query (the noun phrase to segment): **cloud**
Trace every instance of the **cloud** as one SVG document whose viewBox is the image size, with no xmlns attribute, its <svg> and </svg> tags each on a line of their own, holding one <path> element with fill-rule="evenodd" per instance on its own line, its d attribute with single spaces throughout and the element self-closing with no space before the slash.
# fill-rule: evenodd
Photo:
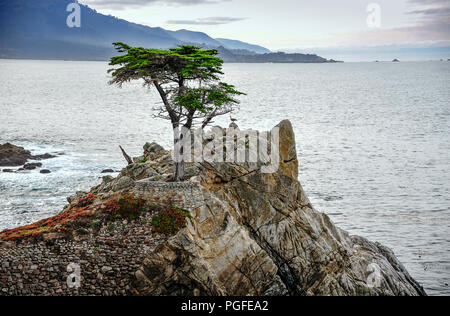
<svg viewBox="0 0 450 316">
<path fill-rule="evenodd" d="M 421 44 L 443 41 L 450 41 L 450 33 L 448 32 L 449 24 L 440 22 L 430 23 L 408 27 L 402 27 L 390 29 L 385 29 L 366 31 L 359 34 L 358 38 L 359 42 L 363 42 L 369 45 L 398 44 L 402 44 L 402 45 L 414 43 Z"/>
<path fill-rule="evenodd" d="M 425 17 L 428 19 L 433 18 L 440 21 L 450 21 L 450 2 L 447 0 L 409 0 L 409 3 L 413 4 L 417 8 L 406 13 L 413 15 L 417 15 L 421 17 Z"/>
<path fill-rule="evenodd" d="M 410 14 L 415 14 L 432 15 L 449 16 L 450 14 L 450 7 L 442 7 L 440 8 L 432 8 L 417 10 L 407 12 Z"/>
<path fill-rule="evenodd" d="M 185 6 L 207 4 L 216 4 L 230 1 L 232 0 L 81 0 L 82 3 L 96 8 L 109 9 L 115 9 L 136 8 L 143 7 L 151 5 L 162 5 Z"/>
<path fill-rule="evenodd" d="M 450 20 L 450 2 L 446 2 L 445 5 L 435 6 L 429 6 L 423 7 L 410 11 L 407 12 L 408 14 L 413 15 L 417 15 L 421 17 L 422 18 L 433 19 L 441 21 L 445 21 L 449 22 Z"/>
<path fill-rule="evenodd" d="M 448 3 L 448 0 L 410 0 L 407 2 L 412 3 L 426 5 L 431 4 L 435 4 Z"/>
<path fill-rule="evenodd" d="M 407 12 L 413 20 L 411 25 L 393 28 L 386 28 L 363 30 L 357 32 L 335 33 L 330 33 L 324 38 L 309 41 L 309 46 L 324 47 L 351 47 L 356 45 L 369 47 L 387 45 L 413 45 L 417 47 L 433 45 L 434 44 L 442 46 L 450 46 L 450 4 L 447 0 L 444 6 L 429 6 L 429 5 L 414 7 Z M 417 2 L 431 2 L 424 0 L 413 0 Z M 442 4 L 444 2 L 437 1 Z"/>
<path fill-rule="evenodd" d="M 408 0 L 414 7 L 409 11 L 407 13 L 415 18 L 416 25 L 405 30 L 414 31 L 420 37 L 439 38 L 443 40 L 449 40 L 450 36 L 450 1 L 446 0 Z"/>
<path fill-rule="evenodd" d="M 217 25 L 228 24 L 234 22 L 245 20 L 247 18 L 242 18 L 222 17 L 210 17 L 206 18 L 201 18 L 193 20 L 170 20 L 166 22 L 167 24 L 188 25 Z"/>
</svg>

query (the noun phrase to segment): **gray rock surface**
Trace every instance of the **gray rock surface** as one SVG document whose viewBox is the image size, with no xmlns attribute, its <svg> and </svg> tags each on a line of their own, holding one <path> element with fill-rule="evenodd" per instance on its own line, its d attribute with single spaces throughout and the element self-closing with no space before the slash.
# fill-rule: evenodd
<svg viewBox="0 0 450 316">
<path fill-rule="evenodd" d="M 389 248 L 357 236 L 353 236 L 335 226 L 327 215 L 314 209 L 298 180 L 298 164 L 294 134 L 290 121 L 283 121 L 278 126 L 280 130 L 279 164 L 277 172 L 266 174 L 261 172 L 261 164 L 202 163 L 188 164 L 187 183 L 170 183 L 172 168 L 171 154 L 155 143 L 146 144 L 143 158 L 123 169 L 117 177 L 104 176 L 101 183 L 89 192 L 94 199 L 86 211 L 80 212 L 88 203 L 88 192 L 78 192 L 67 199 L 69 203 L 62 213 L 86 212 L 86 216 L 68 224 L 66 234 L 45 230 L 37 237 L 18 242 L 8 241 L 8 231 L 0 241 L 0 295 L 292 295 L 426 295 L 423 289 L 408 273 Z M 102 219 L 109 203 L 127 194 L 139 196 L 152 206 L 160 202 L 164 205 L 182 205 L 192 214 L 185 227 L 172 237 L 158 234 L 152 225 L 153 213 L 145 213 L 136 221 Z M 65 287 L 67 262 L 79 262 L 83 269 L 83 285 L 79 292 Z"/>
<path fill-rule="evenodd" d="M 335 226 L 327 215 L 314 209 L 305 194 L 298 180 L 298 166 L 293 129 L 289 120 L 279 123 L 280 131 L 280 164 L 277 172 L 270 174 L 262 174 L 259 166 L 246 164 L 214 163 L 201 163 L 199 179 L 203 193 L 203 203 L 200 207 L 190 210 L 192 217 L 187 227 L 148 254 L 141 267 L 136 273 L 136 287 L 140 294 L 149 295 L 391 295 L 426 295 L 423 289 L 408 273 L 390 249 L 357 236 L 352 236 Z"/>
<path fill-rule="evenodd" d="M 4 144 L 0 144 L 0 166 L 7 166 L 11 167 L 25 165 L 24 168 L 28 170 L 32 170 L 37 167 L 41 167 L 43 165 L 40 163 L 35 163 L 25 164 L 29 159 L 34 160 L 43 160 L 57 157 L 48 153 L 40 155 L 31 155 L 30 151 L 26 150 L 22 147 L 13 145 L 14 144 L 6 143 Z"/>
<path fill-rule="evenodd" d="M 24 165 L 31 156 L 30 151 L 26 150 L 22 147 L 16 146 L 9 143 L 4 144 L 0 144 L 0 166 L 17 166 Z"/>
</svg>

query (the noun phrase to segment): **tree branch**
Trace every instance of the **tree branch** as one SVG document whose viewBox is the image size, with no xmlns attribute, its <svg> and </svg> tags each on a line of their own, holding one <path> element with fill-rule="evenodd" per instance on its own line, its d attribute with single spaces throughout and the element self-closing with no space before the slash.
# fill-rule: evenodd
<svg viewBox="0 0 450 316">
<path fill-rule="evenodd" d="M 128 163 L 128 165 L 134 164 L 133 163 L 133 161 L 130 156 L 126 153 L 122 147 L 122 146 L 119 145 L 120 148 L 124 157 Z"/>
<path fill-rule="evenodd" d="M 179 119 L 173 110 L 170 106 L 167 96 L 165 92 L 158 82 L 154 81 L 154 85 L 159 93 L 162 99 L 165 106 L 165 108 L 168 113 L 171 120 L 173 126 L 175 127 L 175 124 L 178 124 L 179 120 Z"/>
</svg>

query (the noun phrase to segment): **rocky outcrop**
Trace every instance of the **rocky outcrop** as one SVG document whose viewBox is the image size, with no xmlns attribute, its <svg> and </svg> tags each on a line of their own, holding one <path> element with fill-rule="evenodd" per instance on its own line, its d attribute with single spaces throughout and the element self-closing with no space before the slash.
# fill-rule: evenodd
<svg viewBox="0 0 450 316">
<path fill-rule="evenodd" d="M 21 147 L 16 146 L 9 143 L 4 144 L 0 144 L 0 166 L 20 166 L 26 164 L 27 160 L 31 158 L 31 152 Z"/>
<path fill-rule="evenodd" d="M 16 146 L 9 143 L 0 144 L 0 166 L 5 166 L 12 167 L 23 166 L 23 170 L 33 170 L 42 167 L 42 163 L 27 163 L 28 160 L 43 160 L 57 157 L 56 156 L 48 153 L 40 155 L 32 155 L 30 151 L 27 150 L 22 147 Z M 11 171 L 5 171 L 7 172 L 14 172 L 14 170 L 6 169 Z M 62 153 L 58 154 L 62 156 Z"/>
<path fill-rule="evenodd" d="M 89 192 L 78 192 L 67 199 L 69 203 L 60 214 L 30 225 L 0 232 L 0 295 L 302 295 L 426 295 L 423 289 L 408 273 L 390 249 L 357 236 L 353 236 L 335 226 L 327 215 L 314 209 L 298 180 L 298 164 L 294 133 L 290 121 L 284 121 L 278 124 L 280 140 L 278 170 L 273 173 L 261 173 L 262 164 L 205 163 L 188 164 L 186 183 L 171 183 L 172 164 L 171 153 L 155 143 L 147 143 L 144 147 L 144 155 L 122 170 L 116 178 L 104 176 L 101 183 Z M 166 235 L 152 223 L 164 207 L 185 209 L 190 212 L 185 226 L 174 235 Z M 76 290 L 66 287 L 67 263 L 79 263 L 83 271 L 80 288 Z M 141 212 L 134 220 L 118 208 L 120 199 L 127 201 Z"/>
<path fill-rule="evenodd" d="M 426 295 L 421 286 L 414 281 L 390 249 L 357 236 L 352 236 L 335 226 L 327 215 L 314 209 L 297 179 L 298 167 L 294 135 L 290 121 L 283 121 L 280 125 L 280 164 L 277 172 L 270 174 L 261 173 L 261 166 L 252 164 L 202 163 L 197 166 L 200 170 L 200 176 L 190 180 L 198 182 L 203 194 L 203 202 L 200 206 L 190 210 L 192 217 L 187 226 L 176 235 L 160 245 L 146 257 L 141 268 L 136 273 L 136 287 L 139 293 L 145 295 L 387 295 Z"/>
</svg>

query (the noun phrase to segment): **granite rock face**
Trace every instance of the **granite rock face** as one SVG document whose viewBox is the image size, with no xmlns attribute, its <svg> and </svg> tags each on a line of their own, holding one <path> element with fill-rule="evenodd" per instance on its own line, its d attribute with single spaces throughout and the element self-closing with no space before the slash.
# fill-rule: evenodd
<svg viewBox="0 0 450 316">
<path fill-rule="evenodd" d="M 171 153 L 155 143 L 147 143 L 144 148 L 144 155 L 135 159 L 114 178 L 107 175 L 89 192 L 79 192 L 67 198 L 69 203 L 60 214 L 28 226 L 0 232 L 0 295 L 272 295 L 426 295 L 421 286 L 414 281 L 389 248 L 357 236 L 352 236 L 335 226 L 327 215 L 314 209 L 298 181 L 298 164 L 294 133 L 290 121 L 284 121 L 277 125 L 280 139 L 277 171 L 265 174 L 261 163 L 191 163 L 187 165 L 186 183 L 171 183 L 172 165 Z M 171 237 L 155 230 L 152 221 L 159 211 L 153 207 L 158 205 L 177 207 L 191 211 L 187 226 Z M 110 211 L 118 200 L 127 196 L 144 200 L 149 208 L 135 221 L 119 219 Z M 66 287 L 67 262 L 79 262 L 83 270 L 83 285 L 79 292 Z M 214 140 L 206 137 L 204 145 Z"/>
<path fill-rule="evenodd" d="M 44 160 L 49 159 L 57 157 L 48 153 L 40 155 L 32 155 L 30 151 L 23 148 L 9 143 L 4 144 L 0 144 L 0 166 L 16 167 L 23 165 L 25 170 L 33 170 L 42 167 L 41 163 L 27 163 L 28 159 L 35 160 Z"/>
<path fill-rule="evenodd" d="M 16 146 L 9 143 L 4 144 L 0 144 L 0 166 L 17 166 L 24 165 L 27 161 L 27 160 L 31 158 L 31 152 L 21 147 Z"/>
<path fill-rule="evenodd" d="M 423 289 L 408 273 L 390 249 L 357 236 L 352 236 L 335 226 L 327 215 L 314 209 L 306 196 L 298 179 L 298 164 L 293 130 L 290 121 L 283 121 L 278 126 L 280 130 L 280 155 L 278 172 L 262 174 L 260 164 L 201 163 L 196 166 L 200 171 L 199 175 L 189 180 L 200 185 L 203 201 L 200 206 L 190 210 L 192 217 L 187 226 L 148 254 L 141 267 L 135 274 L 136 290 L 143 295 L 369 295 L 426 295 Z"/>
</svg>

